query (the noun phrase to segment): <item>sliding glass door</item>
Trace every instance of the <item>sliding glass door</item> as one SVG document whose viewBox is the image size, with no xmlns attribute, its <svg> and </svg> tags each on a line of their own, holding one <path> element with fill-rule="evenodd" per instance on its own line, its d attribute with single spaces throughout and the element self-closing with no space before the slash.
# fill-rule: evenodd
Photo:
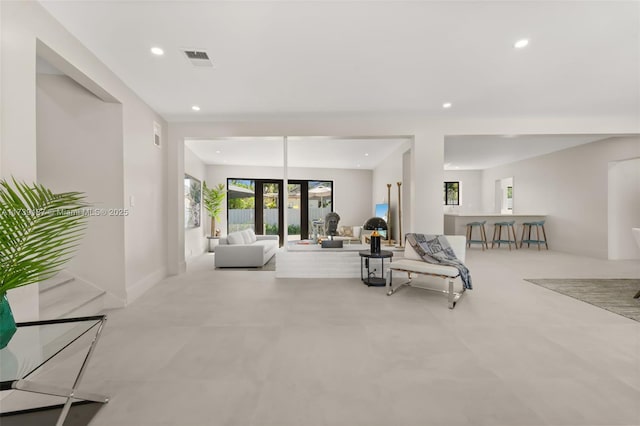
<svg viewBox="0 0 640 426">
<path fill-rule="evenodd" d="M 279 235 L 282 242 L 284 235 L 282 226 L 283 220 L 283 211 L 281 207 L 283 203 L 282 180 L 244 179 L 227 179 L 227 214 L 228 232 L 232 232 L 247 229 L 253 229 L 257 235 Z"/>
<path fill-rule="evenodd" d="M 228 194 L 227 201 L 227 214 L 228 232 L 232 232 L 245 229 L 254 229 L 256 234 L 269 235 L 279 235 L 281 243 L 284 239 L 284 194 L 282 180 L 259 179 L 227 179 Z M 333 181 L 325 181 L 289 180 L 288 184 L 287 225 L 288 240 L 292 241 L 309 238 L 315 229 L 320 235 L 324 235 L 324 217 L 333 210 Z"/>
<path fill-rule="evenodd" d="M 227 221 L 229 233 L 246 229 L 251 229 L 256 230 L 255 223 L 255 204 L 256 200 L 255 193 L 255 181 L 246 179 L 227 179 Z"/>
<path fill-rule="evenodd" d="M 326 235 L 325 218 L 327 213 L 333 211 L 333 186 L 331 181 L 308 181 L 308 202 L 309 238 L 315 238 Z"/>
<path fill-rule="evenodd" d="M 282 225 L 283 221 L 283 211 L 281 207 L 283 202 L 283 195 L 281 190 L 282 186 L 282 181 L 273 181 L 259 180 L 257 181 L 262 197 L 261 203 L 262 208 L 260 213 L 256 218 L 256 227 L 261 230 L 260 234 L 267 235 L 279 235 L 282 242 L 284 234 Z"/>
</svg>

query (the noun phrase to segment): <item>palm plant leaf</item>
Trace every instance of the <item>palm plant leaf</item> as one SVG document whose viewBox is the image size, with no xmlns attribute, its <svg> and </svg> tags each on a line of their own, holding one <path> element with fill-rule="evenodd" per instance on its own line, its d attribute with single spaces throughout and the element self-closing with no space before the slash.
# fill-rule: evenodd
<svg viewBox="0 0 640 426">
<path fill-rule="evenodd" d="M 0 296 L 11 289 L 35 283 L 49 278 L 56 274 L 71 257 L 81 238 L 86 226 L 86 216 L 83 211 L 86 206 L 84 194 L 79 192 L 54 193 L 41 185 L 18 182 L 14 179 L 11 184 L 4 180 L 0 181 Z"/>
<path fill-rule="evenodd" d="M 206 186 L 206 180 L 203 184 L 203 205 L 207 211 L 210 217 L 214 218 L 215 220 L 219 220 L 219 217 L 222 211 L 222 205 L 224 198 L 226 194 L 225 185 L 220 183 L 215 186 L 210 188 Z"/>
</svg>

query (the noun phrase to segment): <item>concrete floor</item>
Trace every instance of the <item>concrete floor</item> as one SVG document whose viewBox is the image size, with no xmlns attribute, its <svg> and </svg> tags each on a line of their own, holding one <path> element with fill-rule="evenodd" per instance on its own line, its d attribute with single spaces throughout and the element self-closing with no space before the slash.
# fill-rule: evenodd
<svg viewBox="0 0 640 426">
<path fill-rule="evenodd" d="M 528 283 L 522 278 L 640 278 L 640 261 L 606 261 L 532 249 L 510 252 L 506 249 L 483 251 L 473 248 L 466 255 L 475 285 L 452 311 L 447 308 L 446 296 L 409 287 L 388 298 L 383 288 L 366 287 L 357 279 L 276 279 L 274 272 L 238 271 L 215 271 L 210 254 L 192 261 L 186 274 L 166 279 L 127 308 L 109 312 L 109 319 L 83 384 L 83 389 L 108 393 L 113 399 L 95 416 L 92 426 L 134 425 L 139 426 L 200 425 L 276 426 L 573 425 L 640 425 L 640 323 Z"/>
</svg>

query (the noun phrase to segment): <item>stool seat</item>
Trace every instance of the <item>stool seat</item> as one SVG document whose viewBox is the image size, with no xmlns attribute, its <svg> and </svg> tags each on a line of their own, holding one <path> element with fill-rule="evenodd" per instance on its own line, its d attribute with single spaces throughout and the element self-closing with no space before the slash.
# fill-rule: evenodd
<svg viewBox="0 0 640 426">
<path fill-rule="evenodd" d="M 471 248 L 471 244 L 481 244 L 482 250 L 488 249 L 488 245 L 487 240 L 486 233 L 484 225 L 485 225 L 486 221 L 477 221 L 475 222 L 470 222 L 466 224 L 467 247 Z M 475 240 L 472 238 L 473 230 L 476 226 L 479 230 L 480 234 L 480 240 Z"/>
<path fill-rule="evenodd" d="M 517 243 L 514 224 L 515 224 L 515 221 L 505 221 L 494 223 L 494 231 L 492 241 L 492 250 L 497 242 L 498 248 L 500 248 L 501 243 L 507 243 L 510 251 L 512 242 L 516 249 L 518 248 Z M 506 240 L 502 238 L 502 228 L 506 226 L 507 234 L 507 238 Z"/>
<path fill-rule="evenodd" d="M 525 222 L 523 224 L 520 244 L 520 248 L 522 248 L 523 243 L 527 243 L 527 247 L 530 247 L 530 244 L 536 244 L 539 251 L 541 244 L 544 244 L 548 251 L 548 247 L 546 233 L 544 226 L 546 220 L 537 221 Z M 534 226 L 536 230 L 536 239 L 532 238 L 531 233 Z M 540 230 L 542 230 L 542 240 L 540 237 Z M 525 232 L 527 235 L 527 239 L 525 239 Z"/>
</svg>

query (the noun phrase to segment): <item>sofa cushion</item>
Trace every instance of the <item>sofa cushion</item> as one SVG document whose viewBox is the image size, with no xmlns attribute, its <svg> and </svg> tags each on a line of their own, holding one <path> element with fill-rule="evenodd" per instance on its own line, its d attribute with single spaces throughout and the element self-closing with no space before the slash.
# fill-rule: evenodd
<svg viewBox="0 0 640 426">
<path fill-rule="evenodd" d="M 250 244 L 251 244 L 257 241 L 257 238 L 255 233 L 253 229 L 246 229 L 244 232 L 245 243 Z"/>
<path fill-rule="evenodd" d="M 244 244 L 244 238 L 242 232 L 238 231 L 240 232 L 233 232 L 229 234 L 228 233 L 227 240 L 228 244 L 233 245 L 240 244 Z"/>
<path fill-rule="evenodd" d="M 278 244 L 276 240 L 259 240 L 252 244 L 254 246 L 262 246 L 264 251 L 265 251 L 269 250 L 278 246 Z"/>
</svg>

